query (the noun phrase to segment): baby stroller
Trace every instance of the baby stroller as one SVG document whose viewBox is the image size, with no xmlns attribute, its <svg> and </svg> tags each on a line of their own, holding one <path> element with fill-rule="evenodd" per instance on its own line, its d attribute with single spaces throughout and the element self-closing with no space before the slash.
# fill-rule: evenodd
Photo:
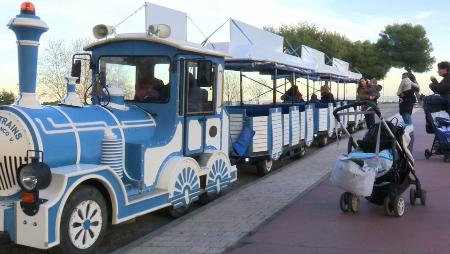
<svg viewBox="0 0 450 254">
<path fill-rule="evenodd" d="M 432 95 L 425 97 L 423 106 L 425 114 L 426 120 L 426 131 L 431 134 L 434 133 L 434 137 L 431 149 L 425 149 L 425 158 L 428 160 L 431 156 L 436 155 L 444 155 L 444 161 L 450 161 L 450 121 L 449 110 L 450 102 L 446 99 L 440 96 L 436 95 Z"/>
<path fill-rule="evenodd" d="M 343 212 L 349 212 L 358 213 L 360 205 L 360 197 L 365 197 L 368 201 L 377 205 L 384 205 L 385 215 L 401 217 L 404 213 L 406 206 L 401 194 L 407 190 L 411 184 L 416 186 L 410 189 L 410 205 L 416 205 L 416 199 L 420 199 L 421 206 L 426 204 L 426 192 L 422 188 L 414 169 L 414 159 L 411 153 L 413 138 L 413 132 L 412 125 L 403 126 L 386 120 L 382 117 L 378 107 L 371 101 L 358 101 L 357 102 L 337 108 L 333 113 L 338 123 L 341 124 L 339 115 L 348 113 L 338 113 L 350 107 L 364 106 L 374 109 L 363 113 L 374 113 L 379 117 L 380 122 L 370 127 L 362 140 L 355 141 L 348 131 L 344 130 L 349 137 L 348 153 L 339 157 L 335 167 L 331 173 L 331 182 L 347 191 L 340 196 L 340 207 Z"/>
</svg>

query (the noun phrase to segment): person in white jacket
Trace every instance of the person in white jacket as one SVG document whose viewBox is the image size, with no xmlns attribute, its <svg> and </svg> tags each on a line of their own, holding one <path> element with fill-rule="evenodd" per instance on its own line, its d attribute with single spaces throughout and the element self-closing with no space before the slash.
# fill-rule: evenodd
<svg viewBox="0 0 450 254">
<path fill-rule="evenodd" d="M 399 97 L 399 112 L 403 119 L 404 123 L 408 125 L 413 123 L 412 122 L 411 116 L 414 105 L 416 101 L 415 92 L 419 90 L 420 88 L 416 80 L 414 75 L 410 73 L 404 73 L 402 76 L 402 80 L 399 86 L 397 93 Z"/>
</svg>

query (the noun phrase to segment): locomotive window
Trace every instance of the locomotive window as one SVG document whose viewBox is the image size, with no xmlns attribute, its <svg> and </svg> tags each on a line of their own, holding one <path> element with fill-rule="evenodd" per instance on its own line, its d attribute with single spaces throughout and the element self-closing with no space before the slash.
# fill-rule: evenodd
<svg viewBox="0 0 450 254">
<path fill-rule="evenodd" d="M 215 80 L 215 66 L 209 62 L 209 65 L 205 65 L 200 61 L 189 61 L 187 64 L 187 79 L 186 77 L 187 85 L 187 114 L 209 113 L 213 113 L 214 111 L 215 93 L 216 87 Z"/>
<path fill-rule="evenodd" d="M 104 57 L 100 58 L 100 72 L 104 73 L 105 75 L 106 84 L 111 84 L 120 86 L 125 91 L 125 100 L 133 100 L 141 102 L 164 103 L 168 102 L 170 95 L 170 58 L 166 57 L 134 56 L 115 56 L 113 57 Z"/>
</svg>

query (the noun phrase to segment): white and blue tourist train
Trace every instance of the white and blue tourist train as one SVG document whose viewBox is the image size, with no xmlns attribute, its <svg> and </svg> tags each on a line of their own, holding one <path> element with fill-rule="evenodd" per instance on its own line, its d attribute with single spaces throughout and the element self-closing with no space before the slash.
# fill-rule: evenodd
<svg viewBox="0 0 450 254">
<path fill-rule="evenodd" d="M 19 97 L 13 105 L 0 106 L 0 232 L 5 232 L 14 243 L 41 249 L 47 249 L 58 246 L 66 253 L 89 253 L 97 248 L 109 224 L 118 224 L 166 207 L 175 218 L 188 212 L 194 202 L 206 196 L 218 196 L 238 178 L 236 164 L 245 163 L 257 164 L 262 174 L 270 173 L 272 162 L 286 155 L 302 155 L 317 137 L 332 137 L 335 126 L 331 116 L 335 104 L 286 101 L 277 104 L 277 79 L 292 77 L 291 86 L 300 78 L 331 76 L 324 66 L 324 54 L 318 51 L 308 60 L 282 53 L 283 38 L 232 19 L 233 41 L 212 46 L 189 43 L 186 39 L 185 28 L 179 29 L 177 22 L 186 18 L 187 14 L 146 3 L 147 32 L 142 34 L 115 34 L 115 28 L 104 25 L 95 26 L 93 32 L 98 41 L 84 47 L 88 53 L 74 54 L 71 75 L 67 77 L 67 94 L 58 106 L 43 106 L 36 97 L 36 83 L 39 39 L 48 29 L 47 24 L 36 15 L 34 5 L 28 2 L 22 4 L 20 13 L 8 22 L 8 27 L 16 33 L 18 49 L 19 79 Z M 248 105 L 243 102 L 242 71 L 270 75 L 273 82 L 273 103 L 266 105 Z M 241 104 L 233 106 L 222 104 L 225 70 L 240 71 Z M 83 64 L 88 65 L 92 72 L 89 103 L 81 100 L 76 91 Z M 334 71 L 334 81 L 354 82 L 358 77 L 345 66 L 341 72 Z M 244 32 L 244 42 L 235 36 Z M 337 105 L 344 105 L 346 101 L 339 101 Z"/>
<path fill-rule="evenodd" d="M 162 35 L 127 35 L 101 40 L 85 47 L 92 55 L 74 55 L 73 77 L 67 78 L 67 95 L 59 106 L 45 106 L 40 104 L 36 96 L 36 75 L 39 38 L 49 27 L 36 15 L 32 3 L 23 3 L 20 14 L 9 22 L 8 27 L 16 33 L 18 46 L 20 95 L 14 105 L 2 106 L 0 110 L 0 123 L 2 130 L 0 137 L 1 152 L 0 161 L 0 231 L 6 232 L 15 243 L 42 249 L 60 245 L 66 254 L 95 249 L 103 235 L 109 223 L 117 224 L 162 208 L 169 207 L 174 215 L 181 215 L 202 195 L 217 195 L 237 179 L 236 167 L 231 165 L 228 155 L 229 117 L 222 107 L 222 95 L 224 54 L 214 51 L 161 39 L 165 26 L 156 27 Z M 83 105 L 75 92 L 75 86 L 81 63 L 84 58 L 88 59 L 93 71 L 92 105 Z M 96 37 L 109 29 L 105 26 L 96 27 Z M 133 88 L 127 92 L 123 87 Z"/>
</svg>

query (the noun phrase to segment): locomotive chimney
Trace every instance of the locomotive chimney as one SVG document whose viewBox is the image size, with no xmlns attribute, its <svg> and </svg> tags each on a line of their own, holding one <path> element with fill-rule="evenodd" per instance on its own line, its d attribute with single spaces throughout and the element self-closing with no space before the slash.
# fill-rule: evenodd
<svg viewBox="0 0 450 254">
<path fill-rule="evenodd" d="M 19 14 L 8 23 L 8 28 L 14 31 L 17 37 L 18 53 L 19 79 L 19 98 L 14 104 L 18 106 L 28 108 L 40 108 L 41 106 L 36 96 L 36 84 L 38 52 L 39 40 L 41 35 L 48 30 L 47 24 L 35 15 L 35 6 L 30 2 L 24 2 L 21 6 Z"/>
</svg>

